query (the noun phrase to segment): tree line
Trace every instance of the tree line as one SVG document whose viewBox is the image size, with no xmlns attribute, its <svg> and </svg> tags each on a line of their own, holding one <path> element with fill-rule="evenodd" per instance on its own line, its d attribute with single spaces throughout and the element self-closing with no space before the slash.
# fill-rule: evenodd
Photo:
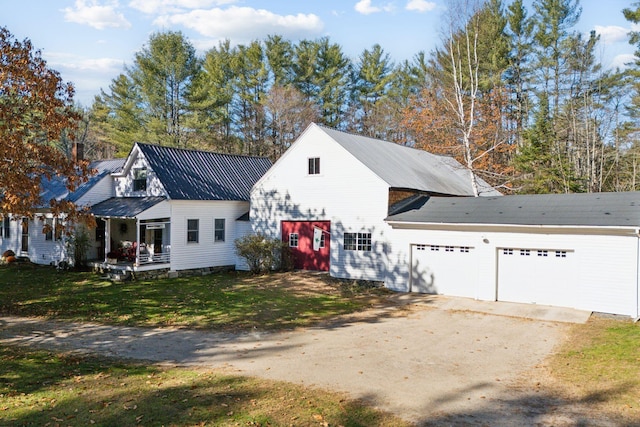
<svg viewBox="0 0 640 427">
<path fill-rule="evenodd" d="M 127 67 L 94 100 L 77 132 L 94 157 L 126 156 L 134 141 L 231 153 L 267 156 L 276 161 L 311 121 L 342 130 L 407 145 L 454 157 L 485 180 L 508 193 L 589 192 L 639 190 L 636 178 L 640 164 L 638 137 L 640 52 L 626 70 L 605 70 L 597 55 L 601 48 L 599 36 L 594 32 L 586 36 L 575 30 L 582 11 L 578 0 L 534 0 L 529 11 L 521 0 L 504 4 L 502 0 L 449 1 L 442 21 L 444 35 L 436 50 L 417 53 L 412 59 L 395 63 L 378 43 L 351 60 L 329 37 L 293 42 L 276 35 L 235 47 L 226 39 L 200 57 L 183 33 L 168 31 L 153 34 Z M 640 1 L 621 12 L 629 22 L 640 23 Z M 630 43 L 640 45 L 640 34 L 630 33 Z"/>
</svg>

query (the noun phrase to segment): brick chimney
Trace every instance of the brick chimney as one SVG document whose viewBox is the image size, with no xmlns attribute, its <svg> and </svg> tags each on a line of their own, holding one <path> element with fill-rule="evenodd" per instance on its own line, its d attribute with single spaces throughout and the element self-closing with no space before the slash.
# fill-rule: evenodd
<svg viewBox="0 0 640 427">
<path fill-rule="evenodd" d="M 72 159 L 74 163 L 78 163 L 78 162 L 83 160 L 84 158 L 84 144 L 79 142 L 74 142 L 72 148 Z"/>
</svg>

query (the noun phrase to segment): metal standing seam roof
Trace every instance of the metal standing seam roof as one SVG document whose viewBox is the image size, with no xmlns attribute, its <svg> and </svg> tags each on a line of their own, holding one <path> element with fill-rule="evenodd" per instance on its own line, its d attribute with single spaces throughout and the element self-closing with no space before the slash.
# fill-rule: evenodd
<svg viewBox="0 0 640 427">
<path fill-rule="evenodd" d="M 134 218 L 148 209 L 167 199 L 163 197 L 113 197 L 111 198 L 96 204 L 91 207 L 91 213 L 96 216 L 103 217 Z"/>
<path fill-rule="evenodd" d="M 453 158 L 435 155 L 425 151 L 377 139 L 346 133 L 322 126 L 317 126 L 322 130 L 393 188 L 421 190 L 432 193 L 461 196 L 472 196 L 473 192 L 470 181 L 470 172 L 462 165 Z M 481 196 L 497 196 L 502 195 L 482 179 L 478 178 Z"/>
<path fill-rule="evenodd" d="M 181 200 L 237 200 L 248 201 L 250 197 L 250 191 L 252 187 L 272 165 L 268 158 L 260 157 L 224 154 L 204 151 L 181 149 L 156 145 L 136 143 L 140 150 L 167 192 L 170 199 Z"/>
<path fill-rule="evenodd" d="M 443 224 L 469 224 L 563 226 L 640 227 L 640 192 L 551 194 L 535 195 L 519 195 L 496 197 L 424 197 L 420 203 L 414 203 L 413 208 L 401 213 L 389 216 L 386 221 L 397 222 Z"/>
<path fill-rule="evenodd" d="M 122 169 L 125 159 L 109 159 L 107 160 L 100 160 L 94 161 L 89 164 L 89 169 L 94 169 L 98 172 L 89 178 L 88 180 L 77 187 L 76 190 L 70 193 L 66 186 L 66 179 L 59 177 L 53 177 L 50 181 L 43 177 L 41 185 L 42 188 L 41 195 L 42 200 L 48 205 L 49 200 L 53 199 L 58 200 L 66 199 L 72 202 L 76 202 L 83 196 L 96 184 L 107 175 L 117 172 Z"/>
</svg>

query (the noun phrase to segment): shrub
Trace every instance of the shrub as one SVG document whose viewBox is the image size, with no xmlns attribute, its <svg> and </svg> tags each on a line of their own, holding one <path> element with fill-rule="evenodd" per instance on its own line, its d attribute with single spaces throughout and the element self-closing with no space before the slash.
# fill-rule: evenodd
<svg viewBox="0 0 640 427">
<path fill-rule="evenodd" d="M 15 257 L 15 252 L 9 249 L 10 250 L 6 250 L 2 255 L 3 258 L 14 257 Z"/>
<path fill-rule="evenodd" d="M 256 273 L 265 272 L 273 270 L 290 270 L 292 267 L 292 261 L 289 249 L 287 244 L 278 239 L 271 239 L 259 233 L 245 236 L 235 240 L 236 251 L 239 256 L 245 259 L 251 272 Z"/>
</svg>

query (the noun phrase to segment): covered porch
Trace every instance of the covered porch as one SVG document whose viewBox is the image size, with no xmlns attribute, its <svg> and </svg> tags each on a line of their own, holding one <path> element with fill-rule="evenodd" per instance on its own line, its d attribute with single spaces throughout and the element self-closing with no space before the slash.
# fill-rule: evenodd
<svg viewBox="0 0 640 427">
<path fill-rule="evenodd" d="M 110 272 L 123 272 L 126 276 L 132 273 L 160 269 L 169 269 L 171 262 L 171 223 L 168 206 L 165 197 L 139 197 L 137 198 L 112 198 L 93 206 L 92 211 L 97 220 L 96 237 L 99 246 L 97 259 L 91 263 L 92 268 Z"/>
</svg>

